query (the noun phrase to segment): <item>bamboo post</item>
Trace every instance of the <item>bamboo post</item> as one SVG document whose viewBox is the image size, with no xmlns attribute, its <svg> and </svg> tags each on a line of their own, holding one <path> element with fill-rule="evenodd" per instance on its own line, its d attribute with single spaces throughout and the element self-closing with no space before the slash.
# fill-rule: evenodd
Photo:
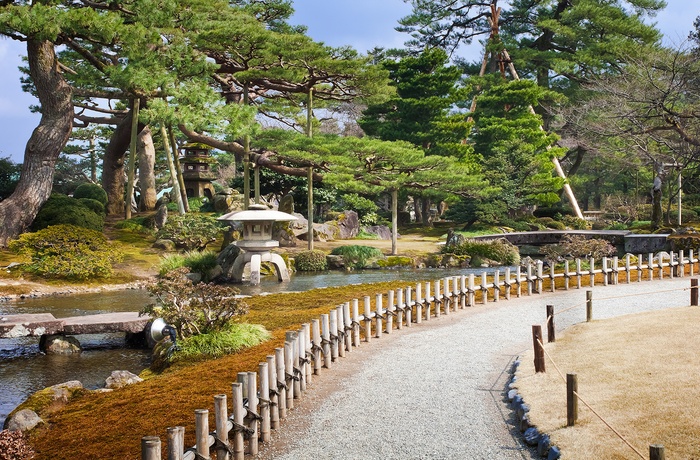
<svg viewBox="0 0 700 460">
<path fill-rule="evenodd" d="M 334 363 L 338 358 L 338 317 L 336 308 L 329 311 L 329 317 L 330 345 L 331 359 Z"/>
<path fill-rule="evenodd" d="M 662 253 L 660 253 L 658 257 L 658 263 L 659 275 L 659 279 L 663 279 L 664 275 L 664 257 Z"/>
<path fill-rule="evenodd" d="M 353 335 L 353 346 L 358 347 L 360 346 L 360 340 L 359 307 L 359 299 L 352 299 L 352 315 L 353 323 L 352 321 Z"/>
<path fill-rule="evenodd" d="M 287 386 L 286 397 L 286 408 L 289 410 L 294 408 L 294 399 L 299 397 L 296 394 L 294 368 L 293 364 L 294 358 L 294 342 L 285 341 L 284 346 L 284 372 L 285 382 Z"/>
<path fill-rule="evenodd" d="M 277 377 L 276 360 L 274 355 L 267 355 L 269 391 L 270 409 L 270 421 L 271 429 L 279 430 L 280 422 L 279 403 L 278 390 L 276 389 L 277 381 Z"/>
<path fill-rule="evenodd" d="M 161 439 L 157 436 L 145 436 L 141 438 L 141 460 L 161 460 Z"/>
<path fill-rule="evenodd" d="M 184 438 L 185 428 L 181 426 L 167 427 L 167 437 L 168 441 L 167 452 L 167 460 L 183 460 L 184 446 Z M 160 454 L 155 459 L 157 460 L 161 460 Z M 142 458 L 142 460 L 148 460 L 150 459 Z"/>
<path fill-rule="evenodd" d="M 448 316 L 450 312 L 451 302 L 450 281 L 449 277 L 445 277 L 443 281 L 443 296 L 442 294 L 443 302 L 442 300 L 443 306 L 444 314 Z"/>
<path fill-rule="evenodd" d="M 442 298 L 441 281 L 442 280 L 438 279 L 434 281 L 434 303 L 435 317 L 438 318 L 441 316 L 441 305 L 443 297 Z"/>
<path fill-rule="evenodd" d="M 582 283 L 581 261 L 578 257 L 575 262 L 576 262 L 576 269 L 577 285 L 577 289 L 581 289 Z"/>
<path fill-rule="evenodd" d="M 625 263 L 626 279 L 626 283 L 630 285 L 631 279 L 631 271 L 630 273 L 631 265 L 631 254 L 627 253 L 626 255 L 625 253 Z"/>
<path fill-rule="evenodd" d="M 586 321 L 588 322 L 592 321 L 593 311 L 593 292 L 587 289 L 586 294 Z"/>
<path fill-rule="evenodd" d="M 195 425 L 196 447 L 196 454 L 205 459 L 209 459 L 210 455 L 209 434 L 209 411 L 206 409 L 195 409 Z"/>
<path fill-rule="evenodd" d="M 320 327 L 320 323 L 319 319 L 312 319 L 312 335 L 313 339 L 312 343 L 313 361 L 313 372 L 315 375 L 319 375 L 322 364 L 321 359 L 321 353 L 322 345 Z"/>
<path fill-rule="evenodd" d="M 466 275 L 461 275 L 460 278 L 460 308 L 464 309 L 467 305 L 467 293 L 468 295 L 466 284 Z"/>
<path fill-rule="evenodd" d="M 395 296 L 394 290 L 389 290 L 387 294 L 386 320 L 386 333 L 391 334 L 393 327 L 394 303 L 394 294 Z"/>
<path fill-rule="evenodd" d="M 243 385 L 240 383 L 232 383 L 232 395 L 233 417 L 234 426 L 233 443 L 233 460 L 244 460 L 244 434 L 243 429 L 245 410 L 243 400 Z"/>
<path fill-rule="evenodd" d="M 637 258 L 637 282 L 641 282 L 641 281 L 643 277 L 643 266 L 644 268 L 643 262 L 643 258 L 642 254 L 639 254 Z"/>
<path fill-rule="evenodd" d="M 412 324 L 412 318 L 413 314 L 412 314 L 415 304 L 412 300 L 412 286 L 407 286 L 406 289 L 406 307 L 405 305 L 406 311 L 405 315 L 406 321 L 406 326 L 411 328 Z"/>
<path fill-rule="evenodd" d="M 422 296 L 422 284 L 418 281 L 415 288 L 415 303 L 416 313 L 415 318 L 416 324 L 422 323 L 423 305 L 424 300 Z"/>
<path fill-rule="evenodd" d="M 322 347 L 324 366 L 322 366 L 326 368 L 330 368 L 332 360 L 331 357 L 330 325 L 329 318 L 329 314 L 322 314 L 321 317 L 322 343 Z"/>
<path fill-rule="evenodd" d="M 619 260 L 617 256 L 613 256 L 612 263 L 612 284 L 614 285 L 618 285 L 619 283 Z"/>
<path fill-rule="evenodd" d="M 603 277 L 603 284 L 604 286 L 608 286 L 609 282 L 608 265 L 608 261 L 607 257 L 603 256 L 601 262 L 601 269 Z"/>
<path fill-rule="evenodd" d="M 531 296 L 533 292 L 532 268 L 532 265 L 529 261 L 526 267 L 526 272 L 527 292 L 527 296 Z"/>
<path fill-rule="evenodd" d="M 569 266 L 570 264 L 568 259 L 565 259 L 564 264 L 564 287 L 567 292 L 570 288 L 570 268 Z"/>
<path fill-rule="evenodd" d="M 452 279 L 452 288 L 453 308 L 456 312 L 460 307 L 460 296 L 461 298 L 460 292 L 459 277 L 455 276 Z"/>
<path fill-rule="evenodd" d="M 516 287 L 516 298 L 520 298 L 522 294 L 522 288 L 521 281 L 522 281 L 521 274 L 522 276 L 521 270 L 522 272 L 521 266 L 517 266 L 516 269 L 516 277 L 515 281 Z"/>
<path fill-rule="evenodd" d="M 313 372 L 311 361 L 312 354 L 311 341 L 311 325 L 307 323 L 302 324 L 301 335 L 302 339 L 300 342 L 300 354 L 302 362 L 302 366 L 305 378 L 302 382 L 302 391 L 305 391 L 307 386 L 311 385 Z"/>
<path fill-rule="evenodd" d="M 690 303 L 691 306 L 698 306 L 698 278 L 691 278 Z"/>
<path fill-rule="evenodd" d="M 540 325 L 533 325 L 532 329 L 534 352 L 534 364 L 536 373 L 545 372 L 545 360 L 544 349 L 542 343 L 542 331 Z"/>
<path fill-rule="evenodd" d="M 555 275 L 555 264 L 553 263 L 549 265 L 549 270 L 550 288 L 551 292 L 555 292 L 556 290 Z"/>
<path fill-rule="evenodd" d="M 216 438 L 222 445 L 217 444 L 216 450 L 217 460 L 229 460 L 229 456 L 227 447 L 229 443 L 229 432 L 227 424 L 228 420 L 227 405 L 227 398 L 225 394 L 214 395 L 214 402 L 216 434 Z"/>
<path fill-rule="evenodd" d="M 248 444 L 248 453 L 254 456 L 258 455 L 259 445 L 259 424 L 258 420 L 259 416 L 258 409 L 259 402 L 257 388 L 257 372 L 247 372 L 248 405 L 248 414 L 251 418 L 248 422 L 249 427 L 252 431 Z M 298 397 L 297 393 L 295 388 L 294 397 Z"/>
<path fill-rule="evenodd" d="M 649 281 L 653 280 L 654 276 L 653 272 L 654 268 L 654 257 L 652 253 L 648 253 L 648 279 Z"/>
<path fill-rule="evenodd" d="M 510 267 L 506 267 L 505 269 L 504 286 L 505 299 L 510 301 L 511 291 L 511 271 Z"/>
<path fill-rule="evenodd" d="M 685 255 L 683 250 L 679 250 L 678 257 L 678 271 L 677 273 L 679 277 L 684 277 L 685 275 Z"/>
<path fill-rule="evenodd" d="M 589 269 L 590 287 L 594 287 L 595 285 L 595 260 L 592 256 L 589 260 L 590 267 Z"/>
<path fill-rule="evenodd" d="M 543 263 L 541 260 L 537 260 L 537 275 L 536 273 L 537 281 L 537 293 L 540 294 L 543 292 Z"/>
<path fill-rule="evenodd" d="M 482 304 L 486 305 L 488 302 L 488 291 L 487 276 L 486 272 L 482 272 L 481 277 L 481 285 L 480 287 L 482 295 Z"/>
<path fill-rule="evenodd" d="M 301 392 L 301 381 L 299 351 L 299 347 L 298 343 L 300 339 L 298 332 L 292 331 L 287 331 L 285 335 L 285 365 L 287 368 L 287 373 L 289 373 L 292 379 L 293 395 L 293 399 L 299 399 Z M 286 353 L 289 352 L 291 356 L 291 365 L 287 367 L 287 360 Z M 286 343 L 291 344 L 288 351 Z"/>
<path fill-rule="evenodd" d="M 342 305 L 336 307 L 337 327 L 336 334 L 338 338 L 337 340 L 338 356 L 341 357 L 345 357 L 345 329 L 344 314 Z"/>
<path fill-rule="evenodd" d="M 649 456 L 650 460 L 665 460 L 665 450 L 663 445 L 650 445 L 649 448 Z"/>
<path fill-rule="evenodd" d="M 383 312 L 382 299 L 383 298 L 382 294 L 377 294 L 375 298 L 375 303 L 376 313 L 375 317 L 376 321 L 375 328 L 375 338 L 380 338 L 383 330 L 382 325 Z"/>
<path fill-rule="evenodd" d="M 364 310 L 365 332 L 365 341 L 369 343 L 371 341 L 372 333 L 372 324 L 371 313 L 370 296 L 364 296 Z"/>
<path fill-rule="evenodd" d="M 286 406 L 286 381 L 284 369 L 285 369 L 284 358 L 284 348 L 275 348 L 276 375 L 278 392 L 278 407 L 279 419 L 281 420 L 285 419 L 287 415 Z"/>
<path fill-rule="evenodd" d="M 468 274 L 468 305 L 472 308 L 475 304 L 475 278 L 473 273 Z"/>
<path fill-rule="evenodd" d="M 396 298 L 397 320 L 397 330 L 401 330 L 403 326 L 405 306 L 404 301 L 403 289 L 400 288 L 396 290 Z"/>
<path fill-rule="evenodd" d="M 493 279 L 493 298 L 494 302 L 498 302 L 499 301 L 500 289 L 500 272 L 501 271 L 497 270 L 494 272 Z"/>
<path fill-rule="evenodd" d="M 343 311 L 344 324 L 345 340 L 345 348 L 347 352 L 352 351 L 353 335 L 354 327 L 351 319 L 350 308 L 350 302 L 345 302 L 342 307 Z"/>
<path fill-rule="evenodd" d="M 426 307 L 425 316 L 425 320 L 428 321 L 431 319 L 431 287 L 431 283 L 426 281 L 425 286 L 426 293 L 425 296 L 425 303 Z"/>
<path fill-rule="evenodd" d="M 554 305 L 546 305 L 547 326 L 548 334 L 548 343 L 555 342 L 555 335 L 554 312 Z"/>
<path fill-rule="evenodd" d="M 263 443 L 268 443 L 271 438 L 271 401 L 269 397 L 270 391 L 270 383 L 267 363 L 259 363 L 259 367 L 260 399 L 259 409 L 261 418 L 260 425 L 260 438 Z"/>
<path fill-rule="evenodd" d="M 567 393 L 567 426 L 574 426 L 578 417 L 578 396 L 577 398 L 578 387 L 577 374 L 570 374 L 572 373 L 566 375 Z"/>
</svg>

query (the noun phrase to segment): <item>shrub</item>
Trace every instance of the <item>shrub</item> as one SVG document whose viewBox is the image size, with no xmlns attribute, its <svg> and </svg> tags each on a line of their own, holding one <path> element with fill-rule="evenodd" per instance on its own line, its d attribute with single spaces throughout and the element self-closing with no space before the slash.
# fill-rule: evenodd
<svg viewBox="0 0 700 460">
<path fill-rule="evenodd" d="M 112 265 L 120 261 L 123 255 L 99 232 L 71 225 L 55 225 L 34 233 L 24 234 L 10 243 L 10 249 L 31 258 L 29 264 L 25 267 L 25 271 L 49 278 L 61 278 L 81 280 L 102 277 L 108 277 L 112 275 Z"/>
<path fill-rule="evenodd" d="M 103 190 L 101 186 L 91 183 L 83 183 L 76 188 L 73 194 L 74 199 L 87 198 L 92 199 L 100 202 L 103 206 L 103 207 L 107 205 L 108 201 L 108 197 L 107 193 Z"/>
<path fill-rule="evenodd" d="M 153 234 L 152 228 L 149 227 L 149 223 L 152 223 L 153 218 L 147 217 L 132 217 L 131 219 L 119 221 L 114 226 L 115 228 L 132 232 L 136 233 L 147 234 Z"/>
<path fill-rule="evenodd" d="M 97 213 L 84 205 L 78 200 L 61 194 L 52 194 L 50 198 L 44 204 L 38 213 L 32 225 L 32 230 L 37 231 L 53 225 L 59 225 L 64 224 L 77 226 L 97 231 L 101 231 L 104 226 L 104 211 L 101 213 Z"/>
<path fill-rule="evenodd" d="M 567 216 L 563 216 L 562 221 L 566 226 L 566 227 L 577 230 L 585 230 L 590 228 L 589 222 L 584 219 L 579 218 L 575 216 L 565 215 Z"/>
<path fill-rule="evenodd" d="M 211 217 L 199 214 L 188 213 L 184 215 L 178 214 L 169 216 L 166 225 L 158 231 L 157 237 L 161 239 L 168 239 L 174 242 L 178 248 L 189 250 L 197 249 L 202 250 L 210 243 L 215 241 L 221 230 L 216 220 Z"/>
<path fill-rule="evenodd" d="M 379 219 L 377 212 L 379 208 L 374 201 L 354 193 L 344 195 L 335 207 L 337 211 L 342 211 L 346 209 L 357 211 L 361 225 L 368 226 L 375 225 Z"/>
<path fill-rule="evenodd" d="M 205 334 L 224 330 L 235 317 L 247 313 L 248 307 L 241 299 L 235 297 L 240 291 L 232 287 L 217 285 L 210 283 L 199 283 L 195 284 L 185 276 L 189 270 L 185 268 L 180 268 L 167 274 L 147 286 L 149 294 L 156 299 L 156 303 L 146 306 L 140 313 L 161 318 L 168 324 L 174 326 L 180 338 L 185 338 L 200 334 Z"/>
<path fill-rule="evenodd" d="M 78 201 L 81 205 L 91 210 L 99 215 L 105 214 L 105 206 L 99 201 L 94 199 L 88 198 L 79 198 Z"/>
<path fill-rule="evenodd" d="M 295 267 L 297 271 L 318 271 L 327 270 L 327 264 L 326 255 L 323 251 L 317 250 L 313 250 L 309 251 L 305 251 L 298 253 L 295 257 Z"/>
<path fill-rule="evenodd" d="M 349 245 L 347 246 L 342 246 L 334 248 L 331 252 L 332 255 L 339 255 L 343 257 L 346 267 L 355 268 L 362 268 L 366 267 L 368 262 L 373 259 L 380 259 L 384 257 L 382 252 L 378 249 L 373 247 L 358 245 Z"/>
<path fill-rule="evenodd" d="M 550 217 L 541 217 L 537 219 L 536 223 L 540 224 L 546 228 L 560 230 L 565 230 L 566 226 L 564 223 L 557 221 Z"/>
<path fill-rule="evenodd" d="M 204 250 L 206 251 L 189 251 L 183 255 L 181 254 L 166 254 L 161 260 L 159 267 L 159 275 L 163 276 L 169 272 L 184 267 L 188 268 L 190 272 L 201 274 L 205 280 L 207 273 L 217 265 L 217 255 L 212 251 Z"/>
<path fill-rule="evenodd" d="M 567 235 L 562 239 L 561 244 L 545 246 L 543 252 L 547 259 L 554 260 L 565 258 L 573 259 L 580 258 L 590 258 L 599 259 L 605 256 L 610 256 L 614 254 L 615 250 L 614 246 L 606 240 L 593 238 L 589 239 L 584 236 L 574 235 Z"/>
<path fill-rule="evenodd" d="M 172 360 L 202 358 L 218 358 L 228 354 L 233 354 L 245 348 L 255 346 L 269 339 L 271 335 L 263 326 L 244 323 L 243 324 L 229 323 L 220 331 L 188 337 L 179 343 L 180 350 L 176 351 Z"/>
<path fill-rule="evenodd" d="M 445 245 L 442 250 L 443 253 L 451 253 L 457 255 L 467 255 L 473 257 L 489 259 L 505 265 L 517 265 L 520 261 L 520 256 L 517 247 L 506 240 L 502 238 L 493 240 L 478 240 L 468 239 L 458 245 Z"/>
</svg>

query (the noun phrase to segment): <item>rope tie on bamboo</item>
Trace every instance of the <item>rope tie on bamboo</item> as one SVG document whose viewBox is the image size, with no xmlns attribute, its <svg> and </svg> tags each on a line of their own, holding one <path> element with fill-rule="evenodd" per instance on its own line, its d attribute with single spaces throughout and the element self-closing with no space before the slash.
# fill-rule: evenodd
<svg viewBox="0 0 700 460">
<path fill-rule="evenodd" d="M 236 423 L 236 422 L 231 419 L 229 419 L 232 423 L 233 427 L 231 431 L 243 433 L 243 434 L 245 438 L 249 438 L 256 432 L 252 429 L 251 429 L 244 425 Z"/>
<path fill-rule="evenodd" d="M 260 408 L 269 407 L 275 404 L 270 400 L 262 398 L 259 397 L 259 404 Z"/>
<path fill-rule="evenodd" d="M 276 389 L 270 388 L 269 392 L 271 396 L 279 396 L 279 391 Z"/>
<path fill-rule="evenodd" d="M 300 355 L 299 359 L 301 364 L 307 364 L 311 362 L 311 360 L 308 356 L 301 357 Z"/>
<path fill-rule="evenodd" d="M 347 335 L 348 331 L 354 330 L 353 329 L 353 328 L 352 324 L 349 324 L 344 327 L 345 334 Z"/>
<path fill-rule="evenodd" d="M 195 458 L 195 460 L 211 460 L 211 457 L 206 457 L 196 452 L 194 452 Z"/>
<path fill-rule="evenodd" d="M 331 341 L 331 342 L 328 342 L 329 344 L 333 342 L 332 341 L 338 341 L 339 337 L 339 335 L 329 334 Z"/>
<path fill-rule="evenodd" d="M 300 381 L 299 377 L 298 377 L 295 375 L 288 373 L 285 372 L 286 380 L 289 381 Z M 295 367 L 294 372 L 298 371 L 297 370 Z"/>
<path fill-rule="evenodd" d="M 284 388 L 286 392 L 289 388 L 286 382 L 278 382 L 278 390 Z"/>
<path fill-rule="evenodd" d="M 234 454 L 232 446 L 227 442 L 221 439 L 217 436 L 214 436 L 215 443 L 214 445 L 216 449 L 224 449 L 231 456 Z"/>
<path fill-rule="evenodd" d="M 262 417 L 257 413 L 249 409 L 248 410 L 246 415 L 244 418 L 245 420 L 254 421 L 261 421 Z"/>
<path fill-rule="evenodd" d="M 360 323 L 358 321 L 352 320 L 350 328 L 351 327 L 360 326 Z"/>
<path fill-rule="evenodd" d="M 389 310 L 385 313 L 392 316 L 394 317 L 397 317 L 397 313 L 395 311 L 391 311 Z"/>
<path fill-rule="evenodd" d="M 313 352 L 320 351 L 318 352 L 322 351 L 322 347 L 321 346 L 314 343 L 312 343 L 312 347 L 311 348 Z M 329 341 L 325 341 L 325 344 L 330 344 L 330 342 Z M 324 344 L 324 342 L 322 339 L 321 343 Z"/>
<path fill-rule="evenodd" d="M 300 376 L 296 379 L 300 381 L 303 380 L 303 376 L 304 374 L 300 368 L 296 367 L 294 367 L 293 370 L 294 376 Z"/>
<path fill-rule="evenodd" d="M 385 315 L 383 315 L 379 313 L 375 313 L 375 318 L 378 318 L 384 320 L 386 319 Z"/>
</svg>

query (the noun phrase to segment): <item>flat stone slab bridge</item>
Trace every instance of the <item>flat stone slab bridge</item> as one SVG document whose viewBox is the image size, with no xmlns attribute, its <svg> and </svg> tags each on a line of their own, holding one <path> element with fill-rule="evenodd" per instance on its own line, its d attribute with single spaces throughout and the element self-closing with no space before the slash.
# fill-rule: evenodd
<svg viewBox="0 0 700 460">
<path fill-rule="evenodd" d="M 53 335 L 57 334 L 70 335 L 108 333 L 124 332 L 129 333 L 140 333 L 144 331 L 151 318 L 147 316 L 139 316 L 138 312 L 121 312 L 61 318 L 56 318 L 50 313 L 36 314 L 0 315 L 0 338 L 13 338 L 31 336 Z"/>
</svg>

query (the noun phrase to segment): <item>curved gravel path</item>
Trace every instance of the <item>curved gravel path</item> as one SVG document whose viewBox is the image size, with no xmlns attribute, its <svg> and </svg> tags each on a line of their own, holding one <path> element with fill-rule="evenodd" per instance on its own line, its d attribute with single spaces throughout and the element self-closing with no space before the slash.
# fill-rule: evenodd
<svg viewBox="0 0 700 460">
<path fill-rule="evenodd" d="M 308 390 L 295 404 L 279 433 L 274 433 L 271 445 L 262 450 L 259 458 L 292 459 L 475 459 L 502 460 L 536 458 L 521 440 L 505 398 L 510 368 L 519 354 L 532 346 L 531 325 L 545 323 L 545 304 L 554 304 L 557 311 L 576 305 L 582 306 L 556 316 L 556 327 L 560 330 L 585 319 L 585 291 L 590 288 L 538 295 L 472 307 L 389 334 L 361 345 L 313 380 Z M 594 297 L 593 318 L 600 319 L 643 311 L 689 305 L 689 277 L 593 288 Z"/>
</svg>

